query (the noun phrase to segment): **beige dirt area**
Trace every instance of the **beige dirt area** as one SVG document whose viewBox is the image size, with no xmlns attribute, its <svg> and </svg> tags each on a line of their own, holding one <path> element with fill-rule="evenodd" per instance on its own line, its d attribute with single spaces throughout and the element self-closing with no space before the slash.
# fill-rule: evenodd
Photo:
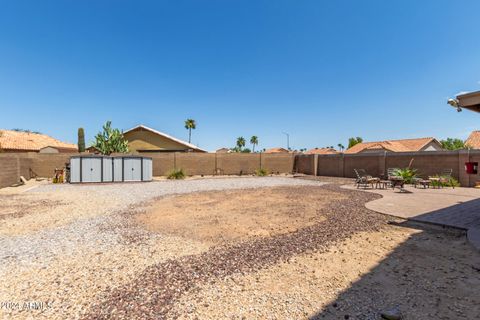
<svg viewBox="0 0 480 320">
<path fill-rule="evenodd" d="M 293 191 L 291 187 L 277 187 L 275 188 L 268 188 L 217 192 L 213 191 L 170 197 L 158 200 L 143 214 L 137 215 L 137 220 L 149 230 L 157 232 L 168 233 L 205 242 L 212 245 L 228 241 L 242 240 L 254 237 L 267 237 L 278 234 L 294 232 L 299 229 L 326 220 L 318 211 L 331 201 L 345 198 L 345 195 L 325 190 L 321 192 L 307 192 L 301 195 Z"/>
</svg>

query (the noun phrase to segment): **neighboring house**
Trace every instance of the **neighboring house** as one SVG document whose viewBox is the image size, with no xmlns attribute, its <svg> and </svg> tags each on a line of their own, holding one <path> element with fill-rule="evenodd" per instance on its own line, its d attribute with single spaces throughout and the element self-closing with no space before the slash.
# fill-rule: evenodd
<svg viewBox="0 0 480 320">
<path fill-rule="evenodd" d="M 322 155 L 329 154 L 336 154 L 340 153 L 336 150 L 332 148 L 314 148 L 316 149 L 312 149 L 305 152 L 305 154 L 318 154 Z"/>
<path fill-rule="evenodd" d="M 465 144 L 468 148 L 475 149 L 480 149 L 480 131 L 473 131 L 469 136 L 465 142 Z"/>
<path fill-rule="evenodd" d="M 230 153 L 231 151 L 231 149 L 227 148 L 222 148 L 218 149 L 214 152 L 219 153 Z"/>
<path fill-rule="evenodd" d="M 373 153 L 386 151 L 395 152 L 407 152 L 430 151 L 439 151 L 443 150 L 440 142 L 434 138 L 429 137 L 429 138 L 406 139 L 398 140 L 392 140 L 373 142 L 364 142 L 357 144 L 350 148 L 345 151 L 345 154 L 368 153 Z"/>
<path fill-rule="evenodd" d="M 263 152 L 265 153 L 290 153 L 290 151 L 284 148 L 270 148 L 272 149 L 268 149 Z"/>
<path fill-rule="evenodd" d="M 143 125 L 139 125 L 124 132 L 124 136 L 128 141 L 129 151 L 143 153 L 150 152 L 207 152 L 194 145 L 185 141 L 175 138 L 169 135 Z"/>
<path fill-rule="evenodd" d="M 2 152 L 29 152 L 52 153 L 67 153 L 78 152 L 77 145 L 60 141 L 54 138 L 44 134 L 11 130 L 0 130 L 0 144 Z"/>
</svg>

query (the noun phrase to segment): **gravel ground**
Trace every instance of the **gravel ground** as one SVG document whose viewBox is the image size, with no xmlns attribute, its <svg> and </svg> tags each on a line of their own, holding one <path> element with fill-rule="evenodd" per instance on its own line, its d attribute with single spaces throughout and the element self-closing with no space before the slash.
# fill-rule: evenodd
<svg viewBox="0 0 480 320">
<path fill-rule="evenodd" d="M 0 288 L 0 319 L 211 319 L 224 318 L 241 319 L 378 319 L 380 310 L 398 306 L 407 319 L 476 319 L 480 313 L 480 256 L 466 244 L 464 237 L 430 230 L 418 230 L 389 225 L 388 218 L 365 208 L 364 204 L 381 196 L 371 193 L 340 188 L 341 181 L 313 180 L 270 177 L 266 178 L 223 178 L 180 181 L 166 181 L 138 184 L 84 185 L 44 185 L 24 193 L 0 196 L 0 211 L 5 212 L 0 227 L 0 274 L 2 281 Z M 182 209 L 179 198 L 184 197 L 184 206 L 194 205 L 185 221 L 204 219 L 202 227 L 219 218 L 224 208 L 225 214 L 236 212 L 219 225 L 220 234 L 235 226 L 234 220 L 242 216 L 242 209 L 259 211 L 251 223 L 263 225 L 270 215 L 277 215 L 279 232 L 272 232 L 265 236 L 244 237 L 239 233 L 230 240 L 213 243 L 197 236 L 189 236 L 189 228 L 172 232 L 161 227 L 150 231 L 136 220 L 150 209 L 173 211 Z M 287 192 L 290 199 L 308 199 L 308 203 L 292 205 L 292 201 L 278 201 L 285 213 L 276 212 L 274 192 L 277 197 Z M 295 221 L 295 228 L 282 230 L 281 226 L 288 217 L 298 220 L 298 211 L 312 210 L 305 218 L 305 224 Z M 247 189 L 264 188 L 256 192 L 245 192 L 239 197 L 232 191 L 222 192 L 229 201 L 225 201 L 212 191 Z M 259 203 L 242 206 L 249 193 L 254 198 L 272 196 L 263 206 Z M 209 203 L 220 203 L 213 218 L 208 214 Z"/>
<path fill-rule="evenodd" d="M 286 178 L 270 177 L 266 178 L 234 178 L 181 181 L 166 181 L 137 184 L 81 185 L 43 185 L 24 193 L 12 195 L 2 195 L 1 211 L 8 213 L 3 215 L 0 230 L 0 276 L 4 279 L 0 292 L 0 300 L 10 306 L 1 308 L 0 312 L 15 318 L 37 317 L 62 319 L 76 317 L 82 314 L 100 292 L 130 281 L 140 272 L 150 265 L 183 255 L 196 254 L 207 250 L 208 246 L 196 241 L 146 231 L 132 222 L 131 215 L 142 210 L 143 206 L 155 199 L 169 195 L 206 191 L 283 186 L 316 185 L 320 184 Z M 47 307 L 31 310 L 29 305 L 25 306 L 24 302 L 44 303 Z"/>
<path fill-rule="evenodd" d="M 330 189 L 336 192 L 352 195 L 345 200 L 334 200 L 328 206 L 321 208 L 319 214 L 323 215 L 328 219 L 313 226 L 309 226 L 292 233 L 257 239 L 234 244 L 230 246 L 215 247 L 199 255 L 185 256 L 149 267 L 131 283 L 117 289 L 100 299 L 86 319 L 144 319 L 175 318 L 179 316 L 173 307 L 182 295 L 199 285 L 234 275 L 251 273 L 274 264 L 284 262 L 299 254 L 310 252 L 321 252 L 327 249 L 331 244 L 349 237 L 356 232 L 377 231 L 386 221 L 384 217 L 366 209 L 363 204 L 380 196 L 369 193 L 351 191 L 346 192 L 335 186 L 326 186 L 322 188 Z M 299 196 L 306 192 L 314 192 L 311 187 L 306 189 L 297 190 Z"/>
</svg>

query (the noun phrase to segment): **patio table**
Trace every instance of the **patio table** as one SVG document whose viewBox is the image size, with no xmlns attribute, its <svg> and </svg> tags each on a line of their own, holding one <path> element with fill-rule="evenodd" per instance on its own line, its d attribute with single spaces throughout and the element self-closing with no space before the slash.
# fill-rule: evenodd
<svg viewBox="0 0 480 320">
<path fill-rule="evenodd" d="M 389 179 L 393 190 L 394 189 L 398 186 L 400 190 L 401 191 L 405 191 L 404 188 L 404 183 L 405 183 L 403 178 L 401 177 L 399 177 L 393 176 Z"/>
</svg>

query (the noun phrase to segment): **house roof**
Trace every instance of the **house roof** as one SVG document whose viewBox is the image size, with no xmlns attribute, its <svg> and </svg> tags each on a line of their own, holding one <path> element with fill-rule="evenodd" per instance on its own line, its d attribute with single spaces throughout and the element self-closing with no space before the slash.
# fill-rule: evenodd
<svg viewBox="0 0 480 320">
<path fill-rule="evenodd" d="M 265 153 L 289 153 L 290 151 L 284 148 L 270 148 L 272 149 L 268 149 L 263 152 Z"/>
<path fill-rule="evenodd" d="M 470 148 L 475 149 L 480 149 L 480 131 L 473 131 L 469 136 L 464 144 Z"/>
<path fill-rule="evenodd" d="M 134 127 L 123 132 L 124 134 L 134 130 L 141 129 L 146 130 L 166 138 L 176 142 L 180 144 L 184 145 L 190 149 L 206 152 L 208 152 L 192 144 L 182 140 L 176 138 L 167 134 L 154 129 L 146 126 L 144 125 L 139 125 L 135 127 Z"/>
<path fill-rule="evenodd" d="M 476 92 L 471 92 L 459 94 L 456 97 L 458 101 L 461 108 L 465 108 L 473 111 L 480 112 L 480 91 L 474 91 Z"/>
<path fill-rule="evenodd" d="M 306 154 L 336 154 L 340 153 L 336 150 L 332 148 L 316 148 L 309 150 L 304 153 Z"/>
<path fill-rule="evenodd" d="M 60 141 L 54 138 L 44 134 L 28 132 L 17 131 L 11 130 L 0 130 L 0 148 L 7 150 L 30 151 L 38 151 L 43 148 L 48 147 L 52 147 L 65 150 L 70 150 L 73 152 L 78 150 L 77 145 Z"/>
<path fill-rule="evenodd" d="M 424 138 L 409 139 L 395 140 L 391 140 L 371 142 L 364 142 L 357 144 L 350 148 L 345 151 L 346 154 L 352 154 L 361 152 L 367 150 L 383 150 L 395 152 L 410 152 L 419 151 L 423 148 L 430 143 L 434 141 L 439 143 L 435 138 L 429 137 Z"/>
</svg>

